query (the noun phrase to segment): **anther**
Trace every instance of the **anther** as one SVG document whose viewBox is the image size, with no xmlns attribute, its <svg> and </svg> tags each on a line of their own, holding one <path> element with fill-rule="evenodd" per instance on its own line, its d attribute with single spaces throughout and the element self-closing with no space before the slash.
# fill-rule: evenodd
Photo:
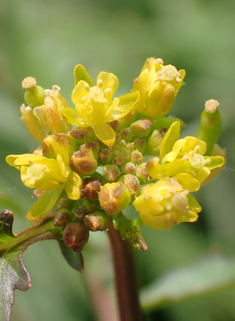
<svg viewBox="0 0 235 321">
<path fill-rule="evenodd" d="M 83 102 L 88 100 L 88 97 L 87 96 L 83 96 L 81 100 Z"/>
<path fill-rule="evenodd" d="M 103 85 L 103 83 L 102 79 L 98 79 L 97 81 L 97 85 L 100 89 Z"/>
<path fill-rule="evenodd" d="M 168 212 L 171 212 L 173 207 L 171 206 L 173 205 L 167 205 L 166 209 L 167 209 Z"/>
<path fill-rule="evenodd" d="M 84 86 L 85 90 L 88 91 L 90 90 L 90 88 L 89 84 L 85 83 Z"/>
<path fill-rule="evenodd" d="M 112 93 L 112 89 L 111 88 L 107 88 L 104 90 L 105 94 L 107 94 Z"/>
<path fill-rule="evenodd" d="M 163 64 L 164 63 L 162 59 L 161 58 L 157 58 L 156 61 L 161 64 Z"/>
</svg>

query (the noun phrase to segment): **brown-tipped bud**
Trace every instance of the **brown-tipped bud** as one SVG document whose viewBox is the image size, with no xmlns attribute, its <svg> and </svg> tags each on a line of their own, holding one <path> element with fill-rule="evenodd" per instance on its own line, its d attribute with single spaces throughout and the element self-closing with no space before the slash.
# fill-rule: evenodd
<svg viewBox="0 0 235 321">
<path fill-rule="evenodd" d="M 134 141 L 134 148 L 138 150 L 142 153 L 144 152 L 146 145 L 146 139 L 143 137 L 137 137 L 139 138 L 135 138 Z"/>
<path fill-rule="evenodd" d="M 154 158 L 150 158 L 146 164 L 146 169 L 149 174 L 149 175 L 153 175 L 154 176 L 155 171 L 156 173 L 156 167 L 158 166 L 160 159 L 159 157 L 152 157 Z M 164 178 L 165 174 L 165 173 L 162 173 Z M 160 173 L 159 174 L 160 176 Z"/>
<path fill-rule="evenodd" d="M 62 227 L 66 225 L 71 218 L 71 214 L 70 211 L 64 208 L 63 208 L 59 210 L 58 210 L 56 214 L 54 222 L 54 226 L 57 226 Z"/>
<path fill-rule="evenodd" d="M 121 139 L 125 140 L 127 142 L 131 142 L 133 138 L 133 136 L 130 130 L 131 129 L 125 128 L 120 132 Z"/>
<path fill-rule="evenodd" d="M 127 115 L 118 120 L 112 121 L 108 123 L 115 131 L 115 132 L 119 132 L 124 128 L 128 127 L 136 120 L 137 114 L 136 110 L 132 109 Z"/>
<path fill-rule="evenodd" d="M 85 149 L 91 150 L 93 154 L 96 159 L 98 158 L 98 155 L 100 150 L 100 146 L 98 142 L 88 142 L 84 143 L 84 144 L 80 146 L 80 150 Z"/>
<path fill-rule="evenodd" d="M 118 129 L 118 120 L 116 120 L 108 122 L 109 125 L 116 133 Z"/>
<path fill-rule="evenodd" d="M 44 191 L 39 190 L 36 188 L 35 190 L 34 188 L 33 195 L 34 199 L 36 199 L 36 200 L 42 195 Z"/>
<path fill-rule="evenodd" d="M 131 174 L 126 174 L 119 178 L 119 181 L 123 183 L 128 189 L 132 197 L 136 195 L 139 189 L 139 182 L 136 176 Z"/>
<path fill-rule="evenodd" d="M 80 223 L 74 222 L 70 223 L 68 223 L 63 232 L 63 237 L 65 244 L 73 250 L 73 251 L 78 252 L 82 251 L 84 246 L 88 241 L 89 236 L 89 232 L 88 228 L 84 225 Z"/>
<path fill-rule="evenodd" d="M 105 214 L 100 211 L 95 211 L 97 212 L 94 212 L 84 216 L 84 223 L 90 230 L 95 231 L 103 231 L 107 229 L 107 218 Z"/>
<path fill-rule="evenodd" d="M 120 171 L 118 166 L 114 164 L 108 164 L 103 167 L 103 174 L 106 180 L 110 183 L 114 182 L 120 175 Z"/>
<path fill-rule="evenodd" d="M 112 160 L 112 155 L 113 155 L 111 150 L 107 149 L 102 149 L 100 153 L 99 152 L 99 156 L 98 158 L 100 163 L 103 164 L 107 164 L 111 162 Z"/>
<path fill-rule="evenodd" d="M 141 152 L 138 151 L 140 150 L 134 150 L 131 154 L 131 162 L 135 164 L 137 164 L 141 163 L 144 159 L 144 158 Z"/>
<path fill-rule="evenodd" d="M 117 165 L 119 167 L 123 165 L 124 161 L 124 157 L 120 156 L 116 156 L 113 160 L 113 163 Z"/>
<path fill-rule="evenodd" d="M 159 130 L 161 131 L 155 130 L 154 130 L 148 139 L 147 142 L 145 150 L 145 154 L 148 155 L 158 155 L 160 154 L 160 150 L 161 144 L 165 134 L 165 130 Z"/>
<path fill-rule="evenodd" d="M 135 174 L 136 165 L 135 164 L 131 162 L 129 162 L 125 163 L 123 166 L 122 164 L 121 171 L 124 174 Z"/>
<path fill-rule="evenodd" d="M 90 175 L 94 173 L 96 171 L 97 167 L 97 162 L 94 156 L 92 151 L 88 149 L 82 149 L 75 153 L 74 153 L 70 159 L 70 165 L 73 171 L 80 175 Z"/>
<path fill-rule="evenodd" d="M 81 191 L 81 198 L 84 198 L 88 200 L 94 200 L 98 199 L 98 193 L 100 190 L 100 186 L 104 184 L 103 183 L 101 179 L 94 177 L 90 178 L 88 178 L 84 180 L 84 186 Z"/>
<path fill-rule="evenodd" d="M 116 183 L 106 184 L 102 186 L 99 194 L 99 199 L 100 205 L 108 215 L 113 215 L 117 214 L 127 207 L 131 200 L 131 196 L 129 191 L 122 182 L 118 182 Z"/>
<path fill-rule="evenodd" d="M 148 137 L 151 131 L 153 121 L 150 119 L 140 119 L 142 120 L 137 120 L 137 121 L 131 124 L 130 129 L 131 133 L 136 137 Z"/>
<path fill-rule="evenodd" d="M 76 142 L 79 145 L 83 144 L 88 141 L 94 141 L 96 138 L 94 131 L 91 127 L 77 127 L 69 132 L 69 136 L 71 136 Z"/>
<path fill-rule="evenodd" d="M 150 181 L 154 180 L 148 173 L 146 167 L 146 163 L 143 163 L 139 165 L 136 168 L 136 174 L 137 178 L 141 181 Z"/>
</svg>

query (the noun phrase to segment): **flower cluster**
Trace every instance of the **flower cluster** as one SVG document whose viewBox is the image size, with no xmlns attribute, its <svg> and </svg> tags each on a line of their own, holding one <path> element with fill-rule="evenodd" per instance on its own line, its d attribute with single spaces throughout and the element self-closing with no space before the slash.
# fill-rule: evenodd
<svg viewBox="0 0 235 321">
<path fill-rule="evenodd" d="M 29 77 L 23 80 L 22 86 L 25 90 L 25 103 L 20 108 L 23 121 L 31 135 L 41 144 L 32 154 L 14 155 L 7 156 L 6 161 L 20 171 L 21 179 L 25 186 L 34 189 L 35 202 L 26 217 L 34 222 L 40 220 L 49 214 L 54 213 L 54 225 L 62 227 L 64 242 L 75 251 L 81 251 L 88 239 L 89 231 L 101 231 L 107 229 L 107 220 L 111 220 L 123 238 L 129 238 L 138 249 L 147 250 L 146 245 L 140 233 L 139 225 L 125 216 L 122 212 L 130 203 L 138 212 L 143 223 L 153 229 L 165 229 L 182 222 L 193 222 L 197 220 L 201 207 L 191 193 L 199 190 L 203 184 L 215 177 L 224 164 L 221 150 L 216 144 L 220 130 L 221 122 L 217 101 L 213 100 L 208 101 L 202 114 L 198 137 L 179 138 L 184 123 L 179 119 L 165 116 L 170 112 L 178 92 L 182 85 L 185 74 L 184 70 L 177 70 L 173 65 L 164 65 L 162 59 L 149 58 L 145 63 L 139 77 L 135 79 L 132 92 L 118 97 L 114 97 L 119 84 L 118 78 L 112 73 L 100 72 L 94 85 L 84 66 L 78 65 L 74 68 L 75 86 L 72 92 L 72 101 L 76 108 L 70 108 L 60 93 L 58 85 L 46 90 L 36 84 L 36 79 Z"/>
</svg>

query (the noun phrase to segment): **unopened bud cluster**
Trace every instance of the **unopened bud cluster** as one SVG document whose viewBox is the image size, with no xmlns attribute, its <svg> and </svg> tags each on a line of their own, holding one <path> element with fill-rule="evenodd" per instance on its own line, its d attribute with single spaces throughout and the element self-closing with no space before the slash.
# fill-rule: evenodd
<svg viewBox="0 0 235 321">
<path fill-rule="evenodd" d="M 61 94 L 59 86 L 53 86 L 51 90 L 37 86 L 35 78 L 29 77 L 23 80 L 22 86 L 25 90 L 25 103 L 20 107 L 22 119 L 31 135 L 41 144 L 32 154 L 10 155 L 6 159 L 9 164 L 20 170 L 23 183 L 28 187 L 34 189 L 35 203 L 26 216 L 29 220 L 38 221 L 53 211 L 55 215 L 54 225 L 61 228 L 64 243 L 74 251 L 81 251 L 88 240 L 90 231 L 103 231 L 107 229 L 107 220 L 112 220 L 114 227 L 119 230 L 121 237 L 130 239 L 137 248 L 146 250 L 147 246 L 140 233 L 140 227 L 121 212 L 129 205 L 134 206 L 144 224 L 155 229 L 165 229 L 182 222 L 192 222 L 196 220 L 201 208 L 191 193 L 199 190 L 203 183 L 212 179 L 224 163 L 224 158 L 217 152 L 220 148 L 216 144 L 220 132 L 221 122 L 217 101 L 213 100 L 208 101 L 202 114 L 198 137 L 179 138 L 184 123 L 179 119 L 165 116 L 170 112 L 185 76 L 185 70 L 177 70 L 173 65 L 164 65 L 162 59 L 148 58 L 141 72 L 134 82 L 132 92 L 118 97 L 114 97 L 119 84 L 118 78 L 112 73 L 100 72 L 94 85 L 84 66 L 78 65 L 74 68 L 75 86 L 72 92 L 72 101 L 76 108 L 70 108 Z"/>
</svg>

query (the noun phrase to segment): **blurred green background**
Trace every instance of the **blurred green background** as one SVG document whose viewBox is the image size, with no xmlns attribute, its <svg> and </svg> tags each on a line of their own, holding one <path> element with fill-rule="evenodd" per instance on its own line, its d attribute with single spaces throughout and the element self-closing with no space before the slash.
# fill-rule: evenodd
<svg viewBox="0 0 235 321">
<path fill-rule="evenodd" d="M 213 98 L 219 100 L 223 123 L 223 128 L 219 143 L 227 152 L 226 165 L 219 177 L 210 185 L 203 188 L 196 196 L 203 209 L 197 222 L 193 224 L 182 224 L 167 231 L 154 231 L 143 227 L 143 234 L 149 245 L 149 251 L 141 254 L 136 250 L 141 288 L 149 284 L 162 273 L 193 261 L 210 253 L 221 253 L 229 257 L 235 257 L 235 199 L 234 195 L 235 185 L 235 50 L 235 0 L 177 0 L 173 1 L 147 0 L 66 0 L 29 0 L 0 0 L 0 6 L 0 209 L 8 208 L 14 211 L 15 216 L 14 231 L 31 225 L 25 218 L 25 214 L 33 203 L 31 194 L 21 182 L 18 171 L 5 165 L 5 157 L 9 154 L 32 152 L 37 145 L 29 135 L 20 119 L 19 107 L 24 100 L 20 82 L 27 76 L 35 77 L 39 85 L 48 88 L 55 84 L 62 88 L 62 93 L 70 104 L 70 96 L 73 85 L 73 67 L 79 63 L 84 65 L 94 80 L 101 70 L 112 72 L 118 76 L 120 83 L 118 94 L 129 92 L 147 57 L 162 58 L 166 64 L 173 64 L 179 69 L 186 69 L 185 85 L 178 95 L 171 114 L 184 120 L 186 124 L 183 134 L 197 134 L 200 116 L 206 100 Z M 102 279 L 108 289 L 112 289 L 112 269 L 109 258 L 109 249 L 105 235 L 100 232 L 91 235 L 91 241 L 84 251 L 85 265 L 85 275 L 79 275 L 67 265 L 59 251 L 57 244 L 52 241 L 38 243 L 30 247 L 24 255 L 24 261 L 32 279 L 32 288 L 25 292 L 16 291 L 11 321 L 74 320 L 99 320 L 98 315 L 93 312 L 93 306 L 90 302 L 91 295 L 90 285 L 95 283 L 98 290 Z M 223 292 L 199 298 L 194 298 L 147 313 L 147 320 L 198 321 L 226 321 L 235 319 L 235 287 L 233 286 Z M 104 300 L 108 312 L 112 313 L 113 295 L 106 301 L 106 289 L 100 290 L 100 295 Z M 115 317 L 108 315 L 107 320 L 115 321 Z"/>
</svg>

